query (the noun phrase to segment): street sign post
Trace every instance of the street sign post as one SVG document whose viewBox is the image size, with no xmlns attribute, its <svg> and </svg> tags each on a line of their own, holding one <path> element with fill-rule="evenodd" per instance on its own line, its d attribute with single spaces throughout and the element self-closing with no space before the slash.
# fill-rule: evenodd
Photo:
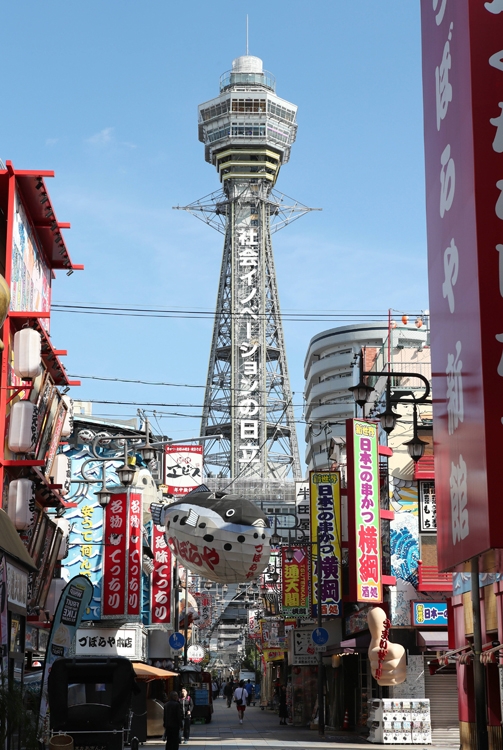
<svg viewBox="0 0 503 750">
<path fill-rule="evenodd" d="M 180 650 L 184 647 L 185 643 L 185 638 L 183 634 L 178 632 L 175 632 L 170 635 L 169 639 L 169 643 L 170 647 L 174 650 Z"/>
<path fill-rule="evenodd" d="M 314 644 L 318 646 L 322 646 L 326 644 L 329 638 L 329 634 L 327 630 L 323 627 L 319 627 L 314 629 L 311 634 L 311 638 Z"/>
</svg>

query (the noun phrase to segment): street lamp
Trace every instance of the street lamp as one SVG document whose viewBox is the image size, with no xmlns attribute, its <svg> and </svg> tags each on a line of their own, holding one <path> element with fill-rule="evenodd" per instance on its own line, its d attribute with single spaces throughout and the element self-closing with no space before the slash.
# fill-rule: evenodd
<svg viewBox="0 0 503 750">
<path fill-rule="evenodd" d="M 417 462 L 424 454 L 426 443 L 419 438 L 417 431 L 417 404 L 432 403 L 429 399 L 430 391 L 430 385 L 428 379 L 420 373 L 390 371 L 376 372 L 363 370 L 363 352 L 360 352 L 359 379 L 359 384 L 348 389 L 352 392 L 356 403 L 363 408 L 370 394 L 374 389 L 364 383 L 364 377 L 372 376 L 377 378 L 386 377 L 386 403 L 385 410 L 378 415 L 382 428 L 389 435 L 395 427 L 397 420 L 402 416 L 394 411 L 392 407 L 398 404 L 413 404 L 414 411 L 413 428 L 413 439 L 405 443 L 409 454 L 413 461 Z M 417 399 L 410 390 L 397 394 L 391 392 L 391 381 L 392 377 L 412 377 L 421 380 L 424 385 L 424 392 Z"/>
<path fill-rule="evenodd" d="M 413 421 L 414 428 L 413 431 L 413 438 L 405 444 L 412 460 L 417 463 L 423 456 L 427 443 L 419 438 L 417 431 L 417 412 L 416 405 L 414 402 Z"/>
</svg>

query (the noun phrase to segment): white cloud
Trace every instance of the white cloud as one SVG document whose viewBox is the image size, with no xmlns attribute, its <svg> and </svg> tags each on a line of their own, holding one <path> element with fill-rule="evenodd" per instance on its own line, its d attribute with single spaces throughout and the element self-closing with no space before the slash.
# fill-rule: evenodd
<svg viewBox="0 0 503 750">
<path fill-rule="evenodd" d="M 114 127 L 108 127 L 95 134 L 85 141 L 93 146 L 102 147 L 112 142 L 113 140 L 113 135 Z"/>
<path fill-rule="evenodd" d="M 45 142 L 45 145 L 49 147 L 51 147 L 57 144 L 59 140 L 58 138 L 47 138 Z"/>
</svg>

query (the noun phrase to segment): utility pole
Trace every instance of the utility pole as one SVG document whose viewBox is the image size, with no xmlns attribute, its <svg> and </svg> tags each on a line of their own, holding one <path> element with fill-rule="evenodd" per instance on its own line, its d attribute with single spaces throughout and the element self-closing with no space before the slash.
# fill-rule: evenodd
<svg viewBox="0 0 503 750">
<path fill-rule="evenodd" d="M 184 634 L 185 638 L 184 649 L 184 656 L 183 654 L 184 665 L 187 665 L 188 661 L 188 577 L 189 573 L 187 568 L 185 568 L 185 604 L 184 627 Z"/>
<path fill-rule="evenodd" d="M 480 662 L 480 656 L 482 649 L 481 616 L 480 601 L 479 578 L 479 562 L 478 557 L 471 558 L 471 589 L 473 624 L 473 649 L 474 653 L 473 662 L 474 698 L 475 700 L 475 720 L 476 724 L 477 750 L 488 750 L 487 716 L 486 703 L 486 686 L 484 665 Z"/>
<path fill-rule="evenodd" d="M 320 737 L 324 737 L 325 731 L 324 690 L 323 667 L 323 654 L 319 650 L 318 656 L 318 732 Z M 318 628 L 322 628 L 322 579 L 323 571 L 321 562 L 320 539 L 320 530 L 318 526 L 317 535 L 317 622 Z"/>
</svg>

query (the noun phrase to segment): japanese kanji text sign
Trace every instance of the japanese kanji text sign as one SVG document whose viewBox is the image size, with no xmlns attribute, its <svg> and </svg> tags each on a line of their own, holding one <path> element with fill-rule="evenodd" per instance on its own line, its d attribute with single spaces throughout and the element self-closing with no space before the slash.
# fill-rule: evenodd
<svg viewBox="0 0 503 750">
<path fill-rule="evenodd" d="M 438 524 L 438 565 L 444 571 L 492 548 L 503 548 L 503 525 L 500 521 L 500 449 L 503 437 L 502 408 L 503 374 L 503 93 L 503 3 L 499 0 L 421 0 L 429 285 L 431 324 L 432 388 L 434 402 L 435 478 Z"/>
<path fill-rule="evenodd" d="M 127 614 L 130 616 L 139 616 L 141 612 L 141 586 L 142 564 L 142 494 L 131 492 L 129 496 L 128 521 L 128 563 L 127 586 Z"/>
<path fill-rule="evenodd" d="M 281 577 L 282 585 L 282 598 L 281 602 L 282 608 L 282 613 L 286 616 L 294 616 L 296 617 L 309 615 L 309 559 L 308 554 L 305 549 L 293 547 L 293 557 L 291 561 L 287 559 L 285 547 L 281 551 L 282 573 Z"/>
<path fill-rule="evenodd" d="M 375 422 L 353 419 L 346 422 L 348 469 L 348 517 L 350 553 L 350 583 L 352 590 L 351 594 L 357 601 L 376 604 L 382 602 L 381 557 L 379 502 L 378 426 Z"/>
<path fill-rule="evenodd" d="M 184 495 L 189 493 L 201 484 L 202 478 L 203 456 L 203 446 L 199 445 L 167 445 L 165 448 L 165 472 L 164 470 L 165 483 L 168 493 L 175 495 Z"/>
<path fill-rule="evenodd" d="M 164 527 L 152 524 L 152 549 L 154 557 L 151 584 L 151 623 L 156 624 L 169 624 L 171 620 L 171 587 L 172 565 L 172 554 L 165 538 Z"/>
<path fill-rule="evenodd" d="M 126 581 L 127 559 L 127 540 L 128 526 L 127 493 L 113 494 L 105 510 L 103 568 L 102 591 L 102 617 L 125 616 L 126 612 Z"/>
<path fill-rule="evenodd" d="M 317 616 L 318 608 L 318 584 L 319 566 L 321 566 L 321 603 L 323 617 L 341 616 L 342 581 L 341 564 L 341 514 L 340 491 L 340 472 L 310 471 L 310 529 L 312 548 L 311 594 L 313 617 Z"/>
</svg>

